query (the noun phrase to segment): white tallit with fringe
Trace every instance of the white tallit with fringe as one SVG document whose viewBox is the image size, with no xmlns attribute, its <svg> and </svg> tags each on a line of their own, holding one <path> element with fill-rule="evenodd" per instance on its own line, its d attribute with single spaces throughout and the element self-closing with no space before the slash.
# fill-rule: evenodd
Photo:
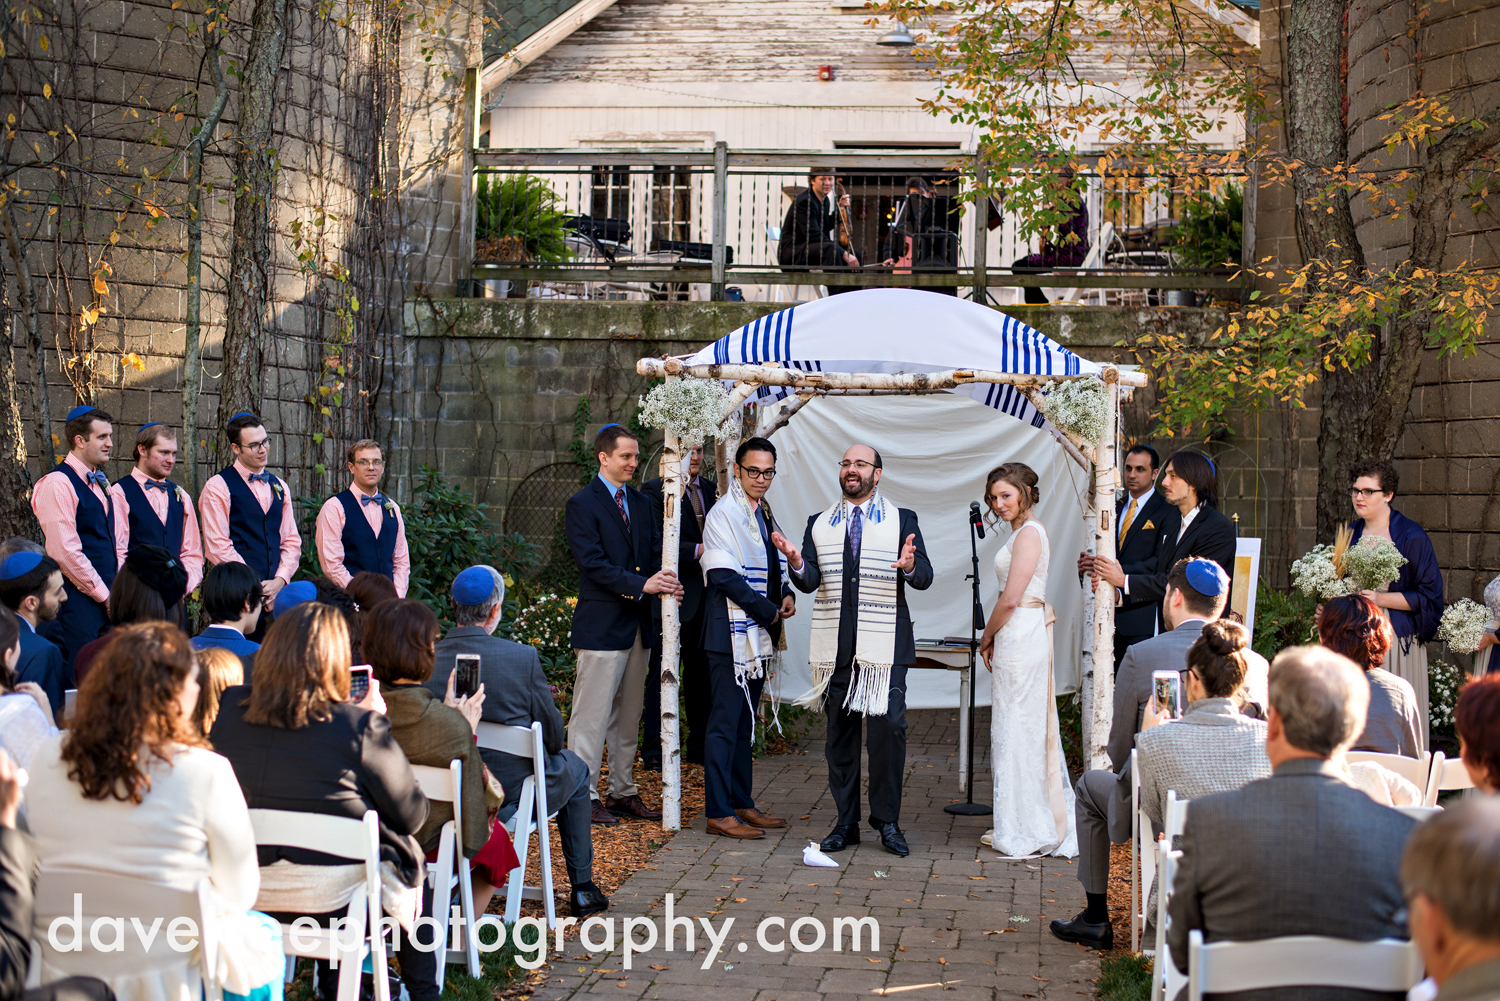
<svg viewBox="0 0 1500 1001">
<path fill-rule="evenodd" d="M 869 505 L 869 516 L 863 518 L 859 558 L 854 663 L 845 708 L 869 716 L 886 715 L 895 644 L 897 619 L 897 563 L 901 548 L 899 510 L 877 490 Z M 858 506 L 844 498 L 815 519 L 811 532 L 822 578 L 814 599 L 809 655 L 813 687 L 797 704 L 821 709 L 836 663 L 844 581 L 844 548 L 851 512 Z"/>
<path fill-rule="evenodd" d="M 715 504 L 705 517 L 703 539 L 704 548 L 700 563 L 706 576 L 710 570 L 725 569 L 737 573 L 761 596 L 767 596 L 769 578 L 766 545 L 756 518 L 757 505 L 749 499 L 737 479 L 731 477 L 728 501 Z M 774 670 L 777 647 L 770 634 L 731 599 L 726 598 L 733 660 L 737 684 L 747 689 L 749 680 L 765 677 Z M 785 558 L 778 555 L 782 563 L 781 580 L 786 581 Z"/>
</svg>

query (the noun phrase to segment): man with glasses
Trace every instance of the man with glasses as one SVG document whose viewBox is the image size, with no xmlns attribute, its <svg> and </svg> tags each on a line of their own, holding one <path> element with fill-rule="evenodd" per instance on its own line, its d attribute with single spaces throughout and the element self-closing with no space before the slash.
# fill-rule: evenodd
<svg viewBox="0 0 1500 1001">
<path fill-rule="evenodd" d="M 907 668 L 916 660 L 913 632 L 904 589 L 925 590 L 934 578 L 914 511 L 898 508 L 878 490 L 883 465 L 879 453 L 867 445 L 855 445 L 846 450 L 838 470 L 843 497 L 828 510 L 809 518 L 801 551 L 777 531 L 771 541 L 786 557 L 792 582 L 802 591 L 815 594 L 809 653 L 814 689 L 798 703 L 824 707 L 828 721 L 825 747 L 832 795 L 838 810 L 837 826 L 821 843 L 822 851 L 834 852 L 859 843 L 861 717 L 868 722 L 870 820 L 886 850 L 903 857 L 910 853 L 899 822 L 906 743 L 905 697 Z"/>
<path fill-rule="evenodd" d="M 377 573 L 393 581 L 398 597 L 406 598 L 410 573 L 410 557 L 400 508 L 378 489 L 385 467 L 381 447 L 374 440 L 364 439 L 351 444 L 346 453 L 347 467 L 352 479 L 350 487 L 328 499 L 316 519 L 315 541 L 319 562 L 325 576 L 341 587 L 347 587 L 354 575 L 363 572 Z"/>
<path fill-rule="evenodd" d="M 200 515 L 207 557 L 211 563 L 237 562 L 246 564 L 261 578 L 264 604 L 270 608 L 277 594 L 291 581 L 300 561 L 301 539 L 295 520 L 294 508 L 287 483 L 265 469 L 269 455 L 269 436 L 261 420 L 250 412 L 240 412 L 230 419 L 225 429 L 235 461 L 207 481 L 199 498 Z M 268 623 L 263 615 L 257 632 L 261 634 Z"/>
</svg>

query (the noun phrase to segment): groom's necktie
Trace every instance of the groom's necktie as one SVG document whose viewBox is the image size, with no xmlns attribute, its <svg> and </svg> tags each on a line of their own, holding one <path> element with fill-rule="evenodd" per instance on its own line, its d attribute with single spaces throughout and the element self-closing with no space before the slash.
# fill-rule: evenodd
<svg viewBox="0 0 1500 1001">
<path fill-rule="evenodd" d="M 853 510 L 848 531 L 851 549 L 854 560 L 858 562 L 860 554 L 862 538 L 862 521 L 861 508 L 856 506 Z"/>
</svg>

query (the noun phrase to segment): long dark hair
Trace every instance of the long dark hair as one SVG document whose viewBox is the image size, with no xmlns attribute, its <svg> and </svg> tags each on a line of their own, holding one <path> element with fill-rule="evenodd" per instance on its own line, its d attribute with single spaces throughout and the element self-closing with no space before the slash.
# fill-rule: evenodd
<svg viewBox="0 0 1500 1001">
<path fill-rule="evenodd" d="M 1168 457 L 1167 464 L 1172 466 L 1175 475 L 1193 488 L 1200 503 L 1216 509 L 1219 505 L 1216 470 L 1211 460 L 1201 453 L 1193 450 L 1179 450 Z"/>
<path fill-rule="evenodd" d="M 110 588 L 107 606 L 110 623 L 117 627 L 137 622 L 154 621 L 169 621 L 163 596 L 159 591 L 144 582 L 128 563 L 118 569 L 115 579 Z"/>
</svg>

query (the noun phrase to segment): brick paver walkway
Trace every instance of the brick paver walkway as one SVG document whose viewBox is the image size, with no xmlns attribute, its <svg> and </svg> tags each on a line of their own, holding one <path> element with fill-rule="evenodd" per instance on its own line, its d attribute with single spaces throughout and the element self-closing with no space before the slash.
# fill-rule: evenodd
<svg viewBox="0 0 1500 1001">
<path fill-rule="evenodd" d="M 902 821 L 912 852 L 905 860 L 883 851 L 866 826 L 861 846 L 836 854 L 839 870 L 802 866 L 802 848 L 828 833 L 835 820 L 826 781 L 821 725 L 804 741 L 802 751 L 756 762 L 757 801 L 765 811 L 790 818 L 791 827 L 750 842 L 706 835 L 700 817 L 614 894 L 609 915 L 617 920 L 645 915 L 664 931 L 665 896 L 672 893 L 674 916 L 695 919 L 695 952 L 686 951 L 680 924 L 670 953 L 662 940 L 624 966 L 620 951 L 588 953 L 574 938 L 552 963 L 550 980 L 537 994 L 538 1001 L 556 1001 L 582 995 L 672 1001 L 838 1001 L 873 995 L 965 1001 L 1031 998 L 1060 1001 L 1092 996 L 1098 954 L 1055 940 L 1045 929 L 1048 918 L 1075 914 L 1084 903 L 1073 862 L 1059 858 L 1008 863 L 977 843 L 989 817 L 954 817 L 941 809 L 957 797 L 957 715 L 950 710 L 909 711 L 909 748 Z M 880 927 L 878 948 L 867 931 L 855 952 L 846 926 L 837 952 L 830 941 L 811 951 L 768 952 L 758 944 L 757 927 L 768 916 L 784 918 L 786 927 L 805 917 L 819 920 L 831 940 L 835 918 L 874 918 Z M 976 801 L 989 799 L 988 775 L 983 753 L 977 756 Z M 701 921 L 705 917 L 724 938 L 711 956 Z M 811 947 L 818 937 L 813 923 L 803 923 L 800 940 Z M 980 750 L 987 745 L 987 711 L 980 710 Z M 771 946 L 784 940 L 783 926 L 765 930 Z M 634 937 L 641 943 L 648 934 L 638 925 Z"/>
</svg>

